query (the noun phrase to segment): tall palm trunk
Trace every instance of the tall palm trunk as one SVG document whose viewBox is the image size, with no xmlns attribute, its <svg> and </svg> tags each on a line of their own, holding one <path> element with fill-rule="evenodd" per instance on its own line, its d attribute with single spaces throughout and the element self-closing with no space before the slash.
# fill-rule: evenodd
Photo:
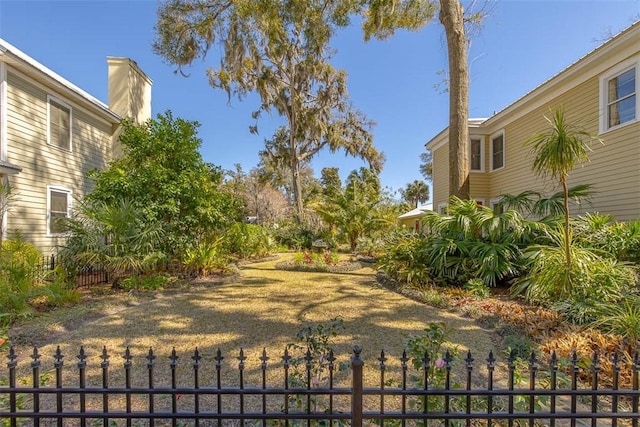
<svg viewBox="0 0 640 427">
<path fill-rule="evenodd" d="M 567 180 L 567 176 L 565 173 L 561 178 L 564 196 L 564 210 L 565 216 L 564 220 L 565 250 L 565 255 L 567 268 L 567 272 L 569 279 L 570 277 L 572 265 L 571 256 L 570 227 L 569 197 L 569 193 Z"/>
</svg>

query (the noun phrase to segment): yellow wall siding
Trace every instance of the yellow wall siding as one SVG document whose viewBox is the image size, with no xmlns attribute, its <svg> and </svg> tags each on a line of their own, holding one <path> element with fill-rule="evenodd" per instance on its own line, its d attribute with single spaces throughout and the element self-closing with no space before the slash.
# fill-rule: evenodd
<svg viewBox="0 0 640 427">
<path fill-rule="evenodd" d="M 483 172 L 470 172 L 470 176 L 469 180 L 470 184 L 470 198 L 478 200 L 484 200 L 484 205 L 489 206 L 491 196 L 490 191 L 490 176 L 487 171 L 489 170 L 489 149 L 488 136 L 485 136 L 484 141 Z"/>
<path fill-rule="evenodd" d="M 537 176 L 532 169 L 534 156 L 524 143 L 536 133 L 549 131 L 549 123 L 543 118 L 552 114 L 550 109 L 562 106 L 565 111 L 567 122 L 583 128 L 594 135 L 598 133 L 599 95 L 599 79 L 594 77 L 579 85 L 572 90 L 557 97 L 548 103 L 511 122 L 505 116 L 505 169 L 490 173 L 491 179 L 490 193 L 492 198 L 505 193 L 516 194 L 526 190 L 535 190 L 547 196 L 561 190 L 558 182 Z M 606 144 L 591 143 L 590 162 L 576 167 L 570 174 L 569 185 L 592 184 L 596 193 L 591 199 L 591 203 L 572 210 L 574 214 L 597 211 L 609 213 L 621 221 L 640 217 L 640 124 L 636 122 L 601 135 Z"/>
<path fill-rule="evenodd" d="M 449 172 L 448 149 L 448 145 L 447 143 L 433 152 L 433 186 L 433 210 L 437 212 L 439 204 L 448 202 L 449 184 Z"/>
<path fill-rule="evenodd" d="M 17 199 L 8 217 L 8 231 L 19 229 L 27 240 L 33 243 L 45 254 L 53 251 L 55 246 L 64 243 L 63 237 L 46 237 L 47 223 L 47 185 L 61 186 L 72 190 L 74 200 L 90 191 L 91 183 L 84 175 L 90 168 L 104 168 L 110 158 L 111 124 L 102 121 L 76 106 L 72 104 L 72 152 L 47 145 L 47 94 L 66 101 L 60 94 L 50 93 L 9 70 L 7 77 L 7 160 L 24 168 L 20 174 L 10 177 L 10 181 L 17 194 Z"/>
</svg>

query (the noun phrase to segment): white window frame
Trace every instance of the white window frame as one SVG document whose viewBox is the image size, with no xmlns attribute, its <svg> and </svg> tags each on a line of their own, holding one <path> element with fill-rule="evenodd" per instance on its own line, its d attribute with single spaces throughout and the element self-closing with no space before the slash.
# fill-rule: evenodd
<svg viewBox="0 0 640 427">
<path fill-rule="evenodd" d="M 72 152 L 73 150 L 73 109 L 71 105 L 64 101 L 54 96 L 47 95 L 47 144 L 50 146 L 63 151 Z M 51 101 L 69 110 L 69 149 L 65 148 L 51 142 Z"/>
<path fill-rule="evenodd" d="M 47 236 L 52 237 L 65 236 L 65 233 L 52 233 L 50 229 L 51 211 L 51 192 L 54 191 L 61 193 L 66 193 L 67 197 L 67 218 L 71 217 L 72 206 L 73 200 L 73 191 L 67 187 L 56 185 L 47 185 L 46 210 L 46 222 Z"/>
<path fill-rule="evenodd" d="M 470 135 L 469 142 L 469 163 L 470 161 L 469 168 L 470 172 L 474 172 L 479 173 L 484 172 L 484 167 L 485 161 L 484 157 L 485 144 L 485 140 L 484 136 L 478 135 Z M 480 140 L 480 169 L 472 169 L 471 146 L 472 140 Z"/>
<path fill-rule="evenodd" d="M 491 209 L 495 211 L 497 205 L 501 202 L 502 198 L 492 198 L 494 199 L 490 199 L 489 206 Z"/>
<path fill-rule="evenodd" d="M 491 134 L 489 142 L 490 146 L 490 171 L 492 172 L 501 170 L 505 168 L 506 164 L 506 135 L 504 129 L 499 131 Z M 502 166 L 498 168 L 494 168 L 493 162 L 494 156 L 493 140 L 500 136 L 502 136 L 503 145 L 502 150 Z"/>
<path fill-rule="evenodd" d="M 438 204 L 438 211 L 436 211 L 440 214 L 445 214 L 446 212 L 446 208 L 448 207 L 448 203 L 446 202 L 442 202 Z"/>
<path fill-rule="evenodd" d="M 599 131 L 601 134 L 639 121 L 640 107 L 640 84 L 639 80 L 640 74 L 640 55 L 620 64 L 608 71 L 600 77 L 600 101 L 599 99 L 600 114 Z M 608 82 L 612 79 L 628 71 L 635 67 L 635 95 L 636 101 L 635 110 L 635 118 L 623 123 L 609 127 L 608 107 L 609 103 L 608 96 Z"/>
</svg>

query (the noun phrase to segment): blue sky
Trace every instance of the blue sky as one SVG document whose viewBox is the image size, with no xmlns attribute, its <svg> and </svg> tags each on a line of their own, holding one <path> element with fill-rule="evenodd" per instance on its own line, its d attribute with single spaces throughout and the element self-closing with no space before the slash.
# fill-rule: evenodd
<svg viewBox="0 0 640 427">
<path fill-rule="evenodd" d="M 263 116 L 259 123 L 260 135 L 249 134 L 248 127 L 252 124 L 251 113 L 259 104 L 256 96 L 228 104 L 225 92 L 210 88 L 205 74 L 206 66 L 217 64 L 219 51 L 214 47 L 204 62 L 199 61 L 187 70 L 191 77 L 183 78 L 151 51 L 158 2 L 145 0 L 87 0 L 65 1 L 0 0 L 0 37 L 99 99 L 107 101 L 107 56 L 131 57 L 154 81 L 152 98 L 154 115 L 169 109 L 178 117 L 200 122 L 199 135 L 203 142 L 201 151 L 205 160 L 228 169 L 239 162 L 246 171 L 255 166 L 258 160 L 257 153 L 282 121 L 278 116 Z M 489 117 L 597 47 L 609 33 L 616 33 L 640 18 L 640 0 L 498 0 L 495 4 L 480 33 L 474 36 L 470 52 L 471 70 L 470 117 Z M 423 179 L 418 171 L 419 157 L 427 141 L 448 125 L 448 94 L 437 88 L 442 79 L 438 71 L 447 69 L 446 47 L 443 29 L 436 21 L 419 32 L 400 32 L 389 40 L 364 43 L 359 26 L 343 30 L 332 42 L 337 51 L 333 63 L 349 73 L 348 87 L 353 104 L 378 124 L 374 130 L 376 147 L 385 153 L 387 159 L 381 178 L 383 185 L 396 190 L 416 179 Z M 318 176 L 322 167 L 338 166 L 343 176 L 365 164 L 360 160 L 347 158 L 342 154 L 323 153 L 312 164 Z"/>
</svg>

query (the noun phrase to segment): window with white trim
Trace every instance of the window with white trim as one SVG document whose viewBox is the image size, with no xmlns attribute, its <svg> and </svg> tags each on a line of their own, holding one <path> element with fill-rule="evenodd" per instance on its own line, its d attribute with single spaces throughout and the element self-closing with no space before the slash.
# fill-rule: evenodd
<svg viewBox="0 0 640 427">
<path fill-rule="evenodd" d="M 58 99 L 48 96 L 48 144 L 63 149 L 71 151 L 72 149 L 72 110 L 71 106 Z"/>
<path fill-rule="evenodd" d="M 601 80 L 601 102 L 604 114 L 604 119 L 601 128 L 602 131 L 633 121 L 637 118 L 637 74 L 638 66 L 635 64 L 628 68 L 605 75 Z"/>
<path fill-rule="evenodd" d="M 504 206 L 501 203 L 502 198 L 498 198 L 494 199 L 490 199 L 490 207 L 495 213 L 500 214 L 505 212 Z"/>
<path fill-rule="evenodd" d="M 491 170 L 494 171 L 503 168 L 505 165 L 505 140 L 504 131 L 501 131 L 491 136 L 490 141 L 490 150 Z"/>
<path fill-rule="evenodd" d="M 72 196 L 72 190 L 63 187 L 53 186 L 47 186 L 47 235 L 51 236 L 64 234 L 63 230 L 60 223 L 60 219 L 70 217 Z"/>
<path fill-rule="evenodd" d="M 480 172 L 484 170 L 483 165 L 484 163 L 483 158 L 484 150 L 483 137 L 470 137 L 470 170 L 473 171 L 480 171 Z"/>
<path fill-rule="evenodd" d="M 443 202 L 438 204 L 438 213 L 441 214 L 446 214 L 447 212 L 448 204 L 447 202 Z"/>
</svg>

